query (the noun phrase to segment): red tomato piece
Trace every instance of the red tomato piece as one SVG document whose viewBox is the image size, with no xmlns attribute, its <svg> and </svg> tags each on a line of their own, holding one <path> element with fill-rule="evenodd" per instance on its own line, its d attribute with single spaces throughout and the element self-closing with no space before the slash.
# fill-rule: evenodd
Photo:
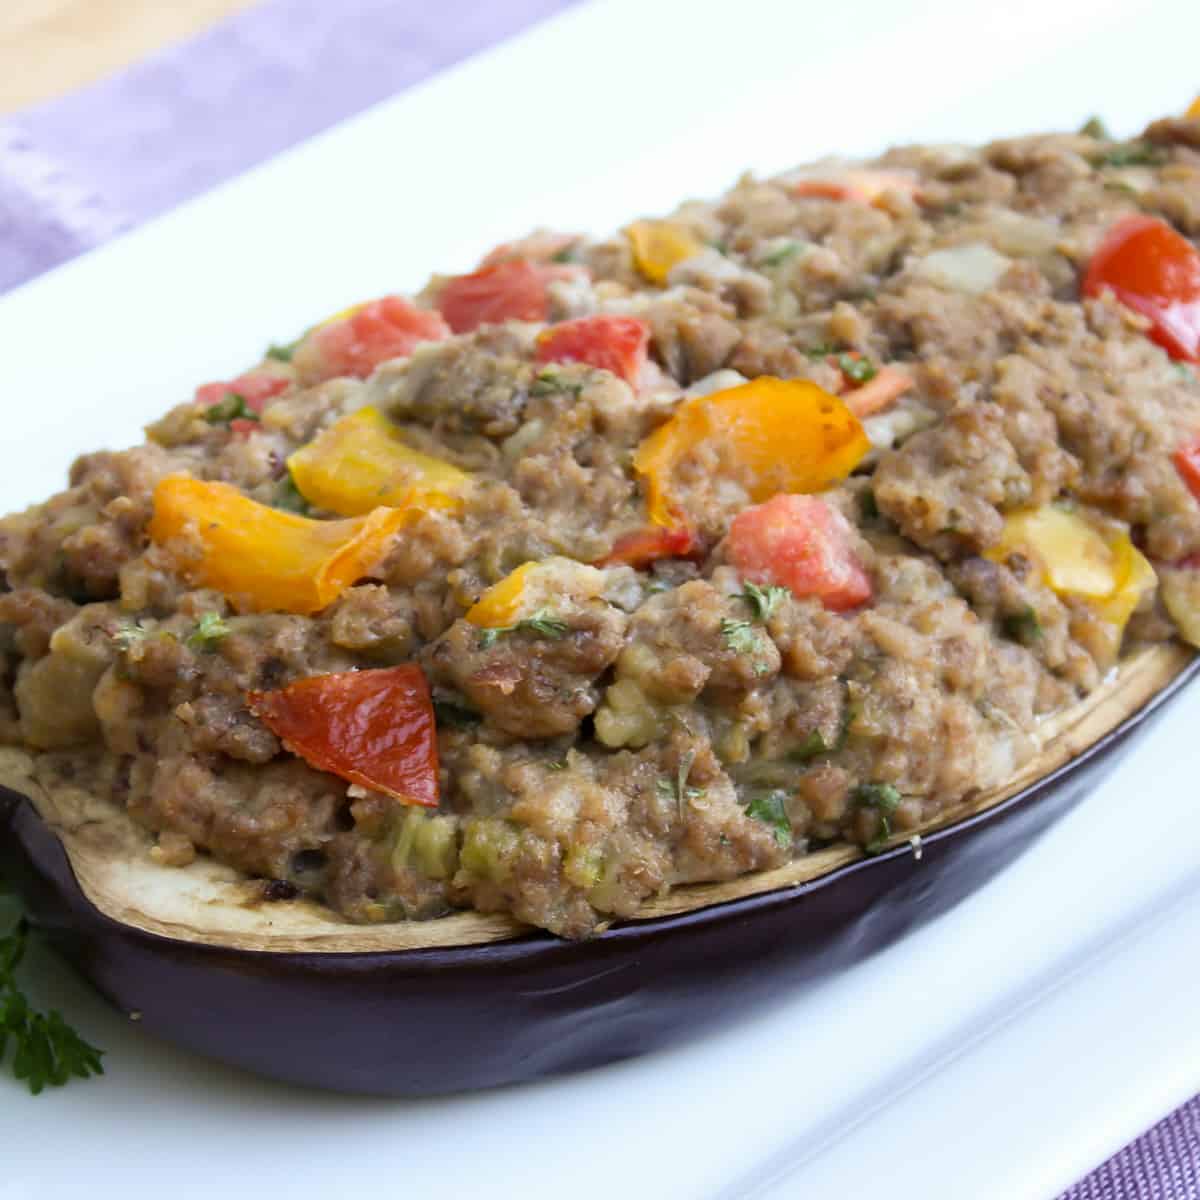
<svg viewBox="0 0 1200 1200">
<path fill-rule="evenodd" d="M 522 259 L 494 263 L 471 274 L 453 277 L 443 286 L 436 305 L 454 333 L 469 332 L 485 324 L 499 324 L 509 320 L 535 322 L 544 321 L 548 315 L 547 285 L 557 279 L 568 278 L 576 274 L 577 268 L 539 264 Z"/>
<path fill-rule="evenodd" d="M 382 363 L 390 359 L 408 356 L 419 343 L 443 340 L 450 335 L 450 329 L 437 311 L 419 308 L 399 296 L 388 296 L 363 305 L 347 317 L 319 327 L 311 335 L 319 355 L 322 378 L 351 377 L 366 378 Z"/>
<path fill-rule="evenodd" d="M 1200 436 L 1181 446 L 1176 450 L 1173 456 L 1173 462 L 1178 472 L 1194 496 L 1200 501 Z"/>
<path fill-rule="evenodd" d="M 726 542 L 726 555 L 743 577 L 754 582 L 787 586 L 797 597 L 819 597 L 826 608 L 837 611 L 853 608 L 871 599 L 871 583 L 850 545 L 852 528 L 844 516 L 819 497 L 811 495 L 779 494 L 762 504 L 743 510 L 733 519 Z"/>
<path fill-rule="evenodd" d="M 236 394 L 244 400 L 247 408 L 257 413 L 262 411 L 267 400 L 285 391 L 292 383 L 288 377 L 259 370 L 251 370 L 229 381 L 220 381 L 202 385 L 195 390 L 195 401 L 208 407 L 221 403 L 230 394 Z"/>
<path fill-rule="evenodd" d="M 362 787 L 386 794 L 405 804 L 436 807 L 439 799 L 436 727 L 430 692 L 422 669 L 409 663 L 398 667 L 315 675 L 274 691 L 247 693 L 247 702 L 252 712 L 283 741 L 286 747 L 318 770 L 329 772 Z"/>
<path fill-rule="evenodd" d="M 614 315 L 598 315 L 560 322 L 538 336 L 536 360 L 541 363 L 581 362 L 597 368 L 607 370 L 633 384 L 645 363 L 650 332 L 647 323 L 634 317 Z"/>
<path fill-rule="evenodd" d="M 669 529 L 654 527 L 629 532 L 618 537 L 608 555 L 594 564 L 599 567 L 627 565 L 637 568 L 643 568 L 660 559 L 690 557 L 698 548 L 696 540 L 691 531 L 685 527 Z"/>
<path fill-rule="evenodd" d="M 1200 251 L 1163 220 L 1139 215 L 1124 218 L 1111 228 L 1092 257 L 1082 285 L 1082 294 L 1093 298 L 1110 289 L 1122 304 L 1151 320 L 1149 336 L 1174 358 L 1200 363 Z"/>
<path fill-rule="evenodd" d="M 247 436 L 251 433 L 261 427 L 258 421 L 246 418 L 235 418 L 229 422 L 230 431 L 236 436 Z"/>
</svg>

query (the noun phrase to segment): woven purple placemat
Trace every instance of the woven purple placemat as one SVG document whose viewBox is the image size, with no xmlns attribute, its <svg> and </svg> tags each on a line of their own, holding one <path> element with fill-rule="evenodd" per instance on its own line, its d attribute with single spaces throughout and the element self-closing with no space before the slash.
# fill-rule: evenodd
<svg viewBox="0 0 1200 1200">
<path fill-rule="evenodd" d="M 118 75 L 73 94 L 0 121 L 0 291 L 4 291 L 205 190 L 297 142 L 562 9 L 575 0 L 519 0 L 454 6 L 453 19 L 432 20 L 423 0 L 268 0 L 181 44 L 147 58 Z M 1059 1200 L 1200 1200 L 1200 1097 L 1186 1104 L 1066 1192 Z M 320 83 L 314 83 L 314 64 L 320 64 Z"/>
</svg>

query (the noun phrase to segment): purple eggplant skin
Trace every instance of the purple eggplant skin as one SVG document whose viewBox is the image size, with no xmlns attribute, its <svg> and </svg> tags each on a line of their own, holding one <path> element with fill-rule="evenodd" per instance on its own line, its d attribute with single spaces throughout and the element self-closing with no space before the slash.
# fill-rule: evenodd
<svg viewBox="0 0 1200 1200">
<path fill-rule="evenodd" d="M 386 953 L 276 953 L 233 950 L 164 938 L 114 921 L 95 908 L 80 891 L 61 845 L 24 797 L 0 787 L 0 863 L 22 897 L 34 922 L 119 1011 L 140 1013 L 142 1028 L 176 1044 L 276 1080 L 350 1093 L 402 1096 L 441 1094 L 531 1080 L 629 1058 L 753 1015 L 811 981 L 864 958 L 951 907 L 1017 857 L 1043 830 L 1082 800 L 1134 741 L 1152 713 L 1197 672 L 1198 659 L 1147 704 L 1066 766 L 992 809 L 924 837 L 919 861 L 908 844 L 852 863 L 811 882 L 670 917 L 620 925 L 584 942 L 569 942 L 538 932 L 495 944 Z"/>
</svg>

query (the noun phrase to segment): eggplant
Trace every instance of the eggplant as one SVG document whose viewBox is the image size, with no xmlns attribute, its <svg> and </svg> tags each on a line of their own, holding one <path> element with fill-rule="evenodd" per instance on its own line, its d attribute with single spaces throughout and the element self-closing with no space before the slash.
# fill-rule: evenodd
<svg viewBox="0 0 1200 1200">
<path fill-rule="evenodd" d="M 1001 789 L 972 797 L 919 832 L 870 857 L 847 845 L 829 846 L 781 868 L 728 882 L 684 887 L 586 941 L 568 942 L 501 916 L 463 913 L 427 922 L 364 927 L 347 925 L 314 903 L 265 901 L 262 885 L 204 858 L 183 869 L 157 866 L 147 854 L 152 838 L 112 805 L 89 796 L 79 781 L 47 791 L 33 780 L 34 761 L 22 752 L 0 749 L 0 862 L 38 926 L 113 1005 L 168 1041 L 274 1079 L 351 1093 L 415 1096 L 514 1083 L 610 1062 L 664 1046 L 752 1013 L 763 1000 L 861 959 L 950 907 L 1020 854 L 1042 830 L 1078 803 L 1143 731 L 1151 714 L 1196 673 L 1199 660 L 1179 645 L 1148 648 L 1127 659 L 1094 694 L 1043 725 L 1037 756 Z"/>
</svg>

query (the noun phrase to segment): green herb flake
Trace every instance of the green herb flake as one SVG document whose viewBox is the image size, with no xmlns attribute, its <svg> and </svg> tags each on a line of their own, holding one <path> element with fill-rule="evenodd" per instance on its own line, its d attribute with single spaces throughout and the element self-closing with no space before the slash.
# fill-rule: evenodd
<svg viewBox="0 0 1200 1200">
<path fill-rule="evenodd" d="M 1001 627 L 1004 636 L 1025 646 L 1029 646 L 1041 640 L 1044 633 L 1038 614 L 1032 606 L 1028 605 L 1018 613 L 1009 614 L 1002 618 Z"/>
<path fill-rule="evenodd" d="M 582 382 L 564 378 L 560 371 L 552 367 L 547 367 L 539 371 L 535 376 L 529 390 L 529 394 L 534 397 L 548 396 L 560 393 L 568 393 L 576 398 L 582 391 L 584 386 Z"/>
<path fill-rule="evenodd" d="M 786 812 L 788 793 L 779 788 L 758 794 L 751 798 L 745 809 L 747 815 L 761 821 L 772 829 L 775 839 L 781 848 L 788 849 L 792 846 L 793 833 L 790 821 Z"/>
<path fill-rule="evenodd" d="M 459 729 L 472 729 L 479 725 L 482 720 L 481 714 L 458 702 L 442 699 L 434 699 L 433 703 L 436 725 L 440 727 Z"/>
<path fill-rule="evenodd" d="M 236 419 L 240 419 L 258 422 L 259 418 L 258 414 L 248 407 L 244 397 L 234 392 L 228 392 L 221 401 L 207 408 L 204 413 L 204 419 L 210 424 L 229 424 Z"/>
<path fill-rule="evenodd" d="M 755 620 L 764 623 L 774 614 L 780 603 L 790 592 L 786 587 L 774 585 L 762 587 L 752 582 L 746 581 L 742 592 L 737 594 L 737 598 L 745 600 L 751 609 Z"/>
<path fill-rule="evenodd" d="M 806 248 L 807 243 L 797 239 L 791 239 L 780 244 L 759 259 L 759 266 L 772 267 L 778 266 L 790 260 Z"/>
<path fill-rule="evenodd" d="M 296 350 L 303 339 L 299 338 L 292 342 L 285 344 L 272 344 L 268 347 L 265 357 L 279 362 L 290 363 Z"/>
<path fill-rule="evenodd" d="M 862 385 L 874 378 L 877 373 L 877 368 L 868 360 L 864 357 L 856 357 L 849 352 L 837 355 L 837 365 L 847 379 L 856 385 Z"/>
<path fill-rule="evenodd" d="M 754 652 L 758 646 L 757 635 L 751 621 L 728 618 L 723 618 L 719 628 L 728 648 L 739 654 L 749 654 Z"/>
<path fill-rule="evenodd" d="M 554 615 L 547 609 L 540 609 L 530 617 L 517 622 L 512 625 L 481 629 L 479 635 L 479 648 L 486 649 L 494 646 L 500 637 L 519 632 L 527 632 L 540 637 L 555 640 L 565 637 L 570 630 L 568 622 Z"/>
<path fill-rule="evenodd" d="M 16 970 L 25 953 L 29 925 L 22 917 L 10 932 L 0 939 L 0 1065 L 6 1061 L 10 1043 L 13 1049 L 10 1067 L 15 1077 L 25 1083 L 32 1094 L 40 1094 L 46 1086 L 63 1086 L 71 1080 L 103 1074 L 102 1052 L 79 1036 L 55 1009 L 43 1014 L 33 1008 L 16 980 Z"/>
<path fill-rule="evenodd" d="M 1166 151 L 1162 148 L 1146 141 L 1137 140 L 1130 142 L 1116 144 L 1110 149 L 1092 159 L 1093 165 L 1097 167 L 1158 166 L 1166 162 L 1168 158 Z"/>
<path fill-rule="evenodd" d="M 278 492 L 273 506 L 279 509 L 296 513 L 302 515 L 307 515 L 311 512 L 312 506 L 299 490 L 289 469 L 280 482 L 278 488 Z"/>
<path fill-rule="evenodd" d="M 573 243 L 556 252 L 551 257 L 551 261 L 556 263 L 565 264 L 573 263 L 579 261 L 579 257 L 576 243 Z"/>
<path fill-rule="evenodd" d="M 865 848 L 868 853 L 878 853 L 892 834 L 891 818 L 901 803 L 902 798 L 899 792 L 893 785 L 885 783 L 865 783 L 855 787 L 851 794 L 851 802 L 858 807 L 874 809 L 878 815 L 878 829 L 875 837 Z"/>
<path fill-rule="evenodd" d="M 548 760 L 545 765 L 548 770 L 557 772 L 566 770 L 568 766 L 567 760 Z"/>
<path fill-rule="evenodd" d="M 806 762 L 817 756 L 830 752 L 831 748 L 826 742 L 819 729 L 813 729 L 806 736 L 799 746 L 788 754 L 788 758 L 796 762 Z"/>
<path fill-rule="evenodd" d="M 838 354 L 838 349 L 836 345 L 829 343 L 819 343 L 811 347 L 804 349 L 803 353 L 808 357 L 812 359 L 821 359 Z"/>
<path fill-rule="evenodd" d="M 1099 140 L 1112 141 L 1111 134 L 1104 122 L 1099 116 L 1093 115 L 1081 126 L 1079 133 L 1084 136 L 1088 136 Z"/>
<path fill-rule="evenodd" d="M 695 751 L 685 751 L 680 756 L 674 778 L 663 777 L 656 781 L 656 790 L 660 798 L 676 804 L 680 821 L 684 820 L 684 808 L 688 801 L 701 798 L 705 795 L 706 789 L 687 785 L 687 781 L 695 760 Z"/>
<path fill-rule="evenodd" d="M 231 632 L 231 628 L 217 612 L 205 612 L 197 621 L 192 631 L 186 638 L 187 647 L 199 652 L 206 652 L 215 649 L 217 643 Z"/>
</svg>

